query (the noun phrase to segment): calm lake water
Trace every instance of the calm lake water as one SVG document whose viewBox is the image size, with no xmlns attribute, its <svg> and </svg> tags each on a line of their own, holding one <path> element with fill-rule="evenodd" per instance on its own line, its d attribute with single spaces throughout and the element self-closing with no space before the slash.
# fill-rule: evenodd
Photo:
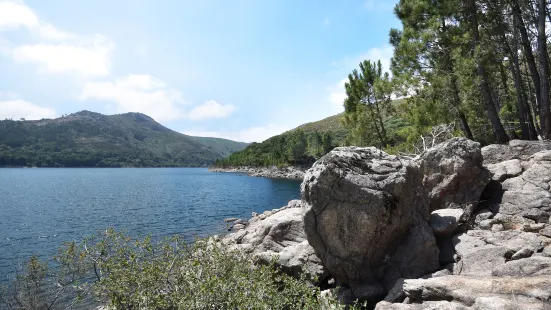
<svg viewBox="0 0 551 310">
<path fill-rule="evenodd" d="M 52 256 L 63 241 L 78 240 L 112 226 L 133 236 L 144 236 L 148 234 L 157 237 L 179 234 L 190 238 L 221 233 L 225 231 L 224 218 L 231 217 L 249 218 L 252 212 L 261 212 L 286 205 L 289 200 L 300 198 L 300 183 L 296 181 L 250 177 L 242 174 L 224 173 L 211 173 L 202 168 L 108 169 L 0 169 L 0 283 L 5 281 L 7 276 L 15 271 L 15 266 L 34 254 L 46 259 Z"/>
</svg>

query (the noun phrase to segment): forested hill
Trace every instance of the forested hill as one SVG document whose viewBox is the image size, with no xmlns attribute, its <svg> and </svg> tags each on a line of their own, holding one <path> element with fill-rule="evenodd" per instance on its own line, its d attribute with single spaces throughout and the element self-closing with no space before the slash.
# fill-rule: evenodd
<svg viewBox="0 0 551 310">
<path fill-rule="evenodd" d="M 268 139 L 260 143 L 252 143 L 242 151 L 236 152 L 224 159 L 216 161 L 214 166 L 222 168 L 240 166 L 286 166 L 290 165 L 301 166 L 308 166 L 327 153 L 335 147 L 350 145 L 374 145 L 392 151 L 393 145 L 402 145 L 408 142 L 407 135 L 411 128 L 404 112 L 391 114 L 385 113 L 380 116 L 388 134 L 388 143 L 382 144 L 375 140 L 373 130 L 362 131 L 362 141 L 357 140 L 353 130 L 347 127 L 346 112 L 325 118 L 319 121 L 303 124 L 294 129 Z M 396 111 L 401 110 L 401 106 L 406 102 L 401 99 L 387 102 L 391 109 Z"/>
<path fill-rule="evenodd" d="M 310 164 L 336 146 L 344 145 L 347 132 L 342 123 L 343 114 L 341 113 L 316 122 L 307 123 L 294 129 L 268 139 L 260 143 L 252 143 L 242 151 L 236 152 L 224 159 L 216 161 L 215 166 L 220 167 L 241 166 L 306 165 Z"/>
<path fill-rule="evenodd" d="M 87 111 L 83 111 L 55 119 L 46 119 L 35 121 L 0 120 L 0 166 L 75 167 L 152 167 L 175 166 L 208 166 L 216 160 L 227 156 L 246 147 L 247 143 L 215 138 L 192 137 L 168 129 L 146 115 L 138 113 L 128 113 L 109 116 Z"/>
</svg>

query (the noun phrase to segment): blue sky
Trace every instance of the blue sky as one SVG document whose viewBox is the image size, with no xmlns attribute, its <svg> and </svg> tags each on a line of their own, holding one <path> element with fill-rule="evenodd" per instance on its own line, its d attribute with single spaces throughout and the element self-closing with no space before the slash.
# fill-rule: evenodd
<svg viewBox="0 0 551 310">
<path fill-rule="evenodd" d="M 348 73 L 363 59 L 382 60 L 386 65 L 393 53 L 388 43 L 388 29 L 401 26 L 392 11 L 397 0 L 234 0 L 203 0 L 199 1 L 177 0 L 78 0 L 0 0 L 0 118 L 27 119 L 52 118 L 86 109 L 106 114 L 137 112 L 148 114 L 167 127 L 186 134 L 221 137 L 247 142 L 260 141 L 306 122 L 314 121 L 342 112 L 343 84 Z"/>
</svg>

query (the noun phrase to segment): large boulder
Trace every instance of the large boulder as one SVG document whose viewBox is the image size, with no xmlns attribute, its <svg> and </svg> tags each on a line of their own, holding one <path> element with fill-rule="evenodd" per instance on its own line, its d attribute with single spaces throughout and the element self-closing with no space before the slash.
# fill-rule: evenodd
<svg viewBox="0 0 551 310">
<path fill-rule="evenodd" d="M 481 151 L 484 158 L 484 164 L 487 165 L 494 164 L 514 159 L 525 161 L 529 159 L 529 157 L 538 152 L 545 150 L 551 150 L 551 142 L 547 141 L 536 141 L 516 140 L 512 140 L 507 144 L 495 144 L 484 147 Z"/>
<path fill-rule="evenodd" d="M 253 216 L 247 227 L 236 232 L 226 235 L 222 241 L 230 249 L 240 250 L 246 253 L 253 255 L 263 263 L 269 263 L 273 260 L 287 273 L 294 276 L 298 276 L 302 272 L 306 272 L 312 279 L 323 280 L 327 274 L 321 263 L 320 259 L 315 255 L 314 250 L 309 244 L 305 236 L 303 217 L 305 210 L 302 206 L 300 200 L 292 200 L 287 206 L 280 209 L 272 210 L 259 215 Z"/>
<path fill-rule="evenodd" d="M 494 177 L 499 185 L 489 186 L 484 194 L 485 199 L 481 206 L 492 212 L 491 221 L 477 224 L 481 229 L 488 228 L 480 225 L 485 223 L 500 224 L 507 229 L 522 229 L 526 227 L 533 230 L 537 230 L 537 226 L 529 227 L 533 224 L 547 224 L 551 215 L 551 194 L 550 190 L 551 174 L 551 150 L 546 150 L 534 154 L 525 160 L 515 163 L 511 161 L 488 165 L 489 170 L 493 169 Z"/>
<path fill-rule="evenodd" d="M 423 186 L 428 194 L 431 211 L 448 208 L 460 207 L 466 210 L 468 216 L 476 204 L 489 181 L 491 176 L 489 172 L 483 168 L 483 158 L 480 149 L 480 144 L 470 140 L 462 138 L 453 138 L 426 151 L 419 160 L 423 176 Z"/>
<path fill-rule="evenodd" d="M 517 308 L 511 308 L 512 309 L 548 309 L 551 301 L 551 277 L 547 276 L 519 277 L 512 278 L 508 277 L 462 276 L 452 275 L 448 276 L 425 279 L 419 279 L 405 280 L 404 287 L 404 291 L 410 302 L 418 304 L 437 301 L 451 301 L 476 309 L 497 309 L 483 307 L 480 305 L 491 305 L 490 300 L 492 299 L 499 304 L 508 306 L 516 304 Z M 509 309 L 509 308 L 496 308 L 499 309 Z"/>
<path fill-rule="evenodd" d="M 431 228 L 428 224 L 430 217 L 429 205 L 423 188 L 421 171 L 418 162 L 393 156 L 374 148 L 341 147 L 335 149 L 318 161 L 314 165 L 306 174 L 302 185 L 302 200 L 306 210 L 304 218 L 306 234 L 310 243 L 328 271 L 337 279 L 338 283 L 350 285 L 353 290 L 361 286 L 370 285 L 383 285 L 388 291 L 399 278 L 414 278 L 434 271 L 439 267 L 437 246 Z"/>
</svg>

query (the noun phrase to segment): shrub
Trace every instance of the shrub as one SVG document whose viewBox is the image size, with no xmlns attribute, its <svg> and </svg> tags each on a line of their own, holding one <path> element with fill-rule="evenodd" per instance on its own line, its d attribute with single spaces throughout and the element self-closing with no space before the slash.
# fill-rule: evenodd
<svg viewBox="0 0 551 310">
<path fill-rule="evenodd" d="M 56 263 L 55 274 L 57 291 L 71 295 L 59 298 L 59 293 L 46 295 L 35 294 L 35 296 L 55 296 L 56 300 L 34 301 L 38 307 L 19 307 L 7 290 L 2 293 L 2 302 L 11 309 L 47 309 L 64 308 L 69 304 L 92 296 L 100 303 L 106 305 L 111 309 L 319 309 L 323 308 L 338 309 L 343 308 L 332 298 L 320 298 L 320 290 L 302 278 L 293 278 L 281 272 L 274 264 L 264 265 L 255 264 L 254 259 L 242 253 L 227 250 L 214 238 L 198 240 L 193 243 L 187 243 L 177 236 L 155 243 L 149 238 L 135 240 L 113 230 L 108 230 L 99 236 L 89 238 L 80 243 L 73 242 L 64 244 L 55 258 Z M 35 268 L 26 268 L 20 279 L 25 279 L 35 273 L 39 274 L 40 281 L 36 282 L 36 287 L 50 287 L 44 278 L 46 266 L 33 257 L 28 266 L 43 266 Z"/>
</svg>

